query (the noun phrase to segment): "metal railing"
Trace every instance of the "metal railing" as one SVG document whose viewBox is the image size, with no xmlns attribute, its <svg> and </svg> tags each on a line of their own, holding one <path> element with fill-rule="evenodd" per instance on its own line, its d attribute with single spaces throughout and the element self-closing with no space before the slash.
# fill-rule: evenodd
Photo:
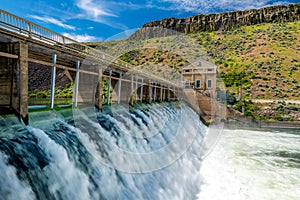
<svg viewBox="0 0 300 200">
<path fill-rule="evenodd" d="M 129 71 L 132 73 L 142 76 L 144 76 L 152 80 L 155 80 L 164 84 L 173 86 L 180 87 L 180 83 L 176 83 L 172 81 L 156 76 L 154 74 L 140 70 L 138 70 L 132 65 L 116 58 L 110 55 L 88 46 L 78 42 L 72 39 L 57 33 L 24 19 L 0 9 L 0 28 L 18 35 L 22 37 L 32 39 L 46 44 L 63 48 L 65 50 L 81 55 L 88 56 L 96 61 L 106 62 L 112 64 L 118 68 L 125 71 Z"/>
</svg>

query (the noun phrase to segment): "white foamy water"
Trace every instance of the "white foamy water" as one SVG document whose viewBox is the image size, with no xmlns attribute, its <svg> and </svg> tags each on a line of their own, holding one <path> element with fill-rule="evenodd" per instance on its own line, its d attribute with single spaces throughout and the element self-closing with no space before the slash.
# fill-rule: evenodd
<svg viewBox="0 0 300 200">
<path fill-rule="evenodd" d="M 33 128 L 32 132 L 38 139 L 38 143 L 40 146 L 50 158 L 51 163 L 43 169 L 47 175 L 47 180 L 49 184 L 49 190 L 58 200 L 59 198 L 66 199 L 76 199 L 81 200 L 90 199 L 89 192 L 89 181 L 88 176 L 78 169 L 75 166 L 69 159 L 66 151 L 63 147 L 59 145 L 49 138 L 44 131 L 39 129 Z"/>
<path fill-rule="evenodd" d="M 3 155 L 0 151 L 0 194 L 5 194 L 5 198 L 8 200 L 22 199 L 26 200 L 35 199 L 35 196 L 30 187 L 24 182 L 19 180 L 16 173 L 16 169 L 12 166 L 8 165 L 7 159 L 5 155 Z M 1 200 L 1 195 L 0 198 Z"/>
<path fill-rule="evenodd" d="M 268 132 L 237 130 L 226 130 L 217 146 L 206 159 L 202 163 L 201 173 L 204 183 L 201 188 L 201 192 L 198 194 L 198 198 L 202 200 L 232 199 L 259 200 L 294 200 L 299 199 L 300 195 L 300 134 L 295 134 L 284 132 Z"/>
</svg>

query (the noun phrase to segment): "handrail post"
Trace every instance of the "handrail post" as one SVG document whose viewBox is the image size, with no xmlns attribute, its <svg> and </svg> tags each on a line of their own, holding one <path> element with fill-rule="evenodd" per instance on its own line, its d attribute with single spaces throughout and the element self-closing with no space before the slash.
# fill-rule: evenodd
<svg viewBox="0 0 300 200">
<path fill-rule="evenodd" d="M 33 37 L 32 36 L 31 29 L 31 23 L 27 23 L 28 29 L 29 38 Z"/>
</svg>

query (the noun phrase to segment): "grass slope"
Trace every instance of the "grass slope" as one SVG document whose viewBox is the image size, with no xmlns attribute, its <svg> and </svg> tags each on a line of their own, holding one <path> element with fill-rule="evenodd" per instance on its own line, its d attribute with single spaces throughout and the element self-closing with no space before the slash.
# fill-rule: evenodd
<svg viewBox="0 0 300 200">
<path fill-rule="evenodd" d="M 229 90 L 234 93 L 242 82 L 243 91 L 248 99 L 258 99 L 262 98 L 271 99 L 281 99 L 285 98 L 292 99 L 299 99 L 300 93 L 300 22 L 292 23 L 270 24 L 264 24 L 241 27 L 233 31 L 225 32 L 204 32 L 190 35 L 196 38 L 218 66 L 219 72 Z"/>
</svg>

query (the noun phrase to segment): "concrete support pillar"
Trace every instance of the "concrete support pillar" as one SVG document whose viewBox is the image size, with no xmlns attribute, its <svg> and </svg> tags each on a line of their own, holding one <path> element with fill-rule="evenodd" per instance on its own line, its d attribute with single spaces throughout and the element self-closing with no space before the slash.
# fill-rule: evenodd
<svg viewBox="0 0 300 200">
<path fill-rule="evenodd" d="M 153 102 L 152 101 L 152 85 L 150 80 L 149 82 L 149 103 Z"/>
<path fill-rule="evenodd" d="M 134 96 L 134 102 L 138 101 L 137 100 L 137 96 L 138 84 L 138 79 L 139 78 L 135 77 L 135 83 Z"/>
<path fill-rule="evenodd" d="M 170 88 L 168 86 L 167 93 L 167 101 L 170 101 L 171 93 Z"/>
<path fill-rule="evenodd" d="M 135 76 L 131 75 L 131 80 L 130 85 L 131 83 L 130 97 L 130 101 L 129 103 L 132 107 L 134 104 L 134 77 Z"/>
<path fill-rule="evenodd" d="M 80 61 L 77 61 L 76 64 L 76 71 L 75 86 L 74 103 L 74 107 L 77 108 L 78 104 L 78 95 L 79 79 L 79 75 Z"/>
<path fill-rule="evenodd" d="M 157 91 L 156 84 L 154 88 L 154 93 L 153 100 L 156 101 L 156 89 Z"/>
<path fill-rule="evenodd" d="M 55 84 L 56 74 L 56 70 L 55 63 L 56 65 L 57 56 L 58 55 L 54 54 L 52 56 L 52 61 L 53 67 L 52 65 L 51 81 L 51 86 L 50 91 L 51 89 L 50 96 L 50 108 L 53 109 L 54 107 L 55 90 Z"/>
<path fill-rule="evenodd" d="M 175 100 L 176 96 L 176 89 L 174 85 L 173 90 L 173 102 Z"/>
<path fill-rule="evenodd" d="M 163 89 L 161 85 L 160 87 L 160 102 L 164 101 L 163 100 L 163 90 L 162 92 Z"/>
<path fill-rule="evenodd" d="M 107 90 L 108 92 L 107 99 L 108 97 L 107 101 L 108 106 L 110 103 L 110 96 L 111 88 L 110 90 L 111 86 L 111 79 L 112 71 L 110 68 L 109 73 L 108 87 Z"/>
<path fill-rule="evenodd" d="M 143 102 L 143 79 L 141 79 L 141 83 L 140 92 L 140 102 Z"/>
<path fill-rule="evenodd" d="M 121 77 L 122 79 L 122 73 L 120 73 L 119 76 L 120 80 L 119 78 L 118 85 L 118 95 L 117 93 L 118 97 L 116 98 L 118 98 L 117 102 L 119 103 L 117 104 L 120 104 L 121 98 L 121 92 L 122 82 Z"/>
<path fill-rule="evenodd" d="M 96 93 L 96 99 L 95 103 L 96 101 L 95 106 L 100 110 L 102 110 L 102 81 L 103 77 L 102 75 L 103 71 L 102 73 L 102 69 L 103 68 L 99 67 L 98 74 L 98 85 Z"/>
<path fill-rule="evenodd" d="M 166 98 L 165 93 L 165 87 L 163 87 L 163 101 L 165 101 L 165 96 Z"/>
<path fill-rule="evenodd" d="M 19 92 L 20 90 L 19 103 L 20 103 L 19 108 L 20 106 L 19 113 L 20 117 L 27 126 L 28 122 L 28 45 L 24 43 L 19 43 L 19 57 L 18 61 L 20 77 Z"/>
</svg>

